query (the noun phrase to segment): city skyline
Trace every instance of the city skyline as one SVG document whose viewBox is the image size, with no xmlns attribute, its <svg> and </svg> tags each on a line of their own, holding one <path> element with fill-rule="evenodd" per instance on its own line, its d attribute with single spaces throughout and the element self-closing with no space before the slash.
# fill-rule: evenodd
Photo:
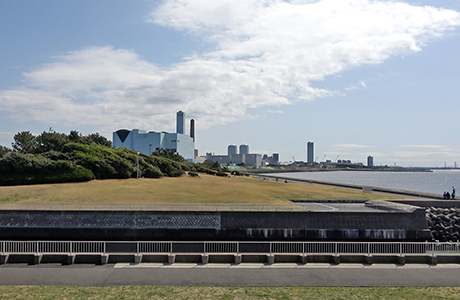
<svg viewBox="0 0 460 300">
<path fill-rule="evenodd" d="M 249 144 L 253 153 L 279 153 L 281 162 L 295 159 L 306 161 L 306 142 L 315 141 L 315 156 L 333 160 L 337 157 L 365 163 L 368 156 L 374 157 L 374 165 L 427 166 L 435 167 L 452 166 L 460 161 L 460 142 L 457 138 L 460 126 L 456 120 L 460 106 L 458 99 L 460 72 L 460 1 L 444 0 L 433 1 L 425 0 L 379 1 L 364 0 L 246 1 L 241 0 L 225 1 L 184 0 L 180 1 L 83 1 L 73 2 L 51 0 L 33 1 L 26 0 L 0 2 L 0 123 L 0 145 L 10 147 L 14 134 L 23 130 L 38 134 L 51 128 L 60 132 L 80 131 L 84 134 L 98 132 L 111 139 L 111 133 L 121 128 L 154 131 L 174 131 L 176 111 L 183 111 L 196 122 L 196 147 L 201 155 L 207 152 L 225 153 L 229 144 Z"/>
</svg>

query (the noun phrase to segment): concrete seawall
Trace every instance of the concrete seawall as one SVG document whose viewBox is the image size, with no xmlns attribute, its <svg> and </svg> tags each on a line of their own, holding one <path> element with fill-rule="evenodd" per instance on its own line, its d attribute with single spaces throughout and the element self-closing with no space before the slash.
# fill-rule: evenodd
<svg viewBox="0 0 460 300">
<path fill-rule="evenodd" d="M 149 211 L 70 211 L 8 210 L 0 211 L 0 239 L 7 240 L 144 240 L 210 240 L 252 240 L 261 241 L 280 240 L 365 241 L 369 240 L 378 241 L 423 241 L 430 240 L 424 209 L 416 208 L 407 211 L 402 210 L 366 212 L 311 212 L 305 211 L 295 212 L 247 212 L 215 211 L 211 212 Z"/>
</svg>

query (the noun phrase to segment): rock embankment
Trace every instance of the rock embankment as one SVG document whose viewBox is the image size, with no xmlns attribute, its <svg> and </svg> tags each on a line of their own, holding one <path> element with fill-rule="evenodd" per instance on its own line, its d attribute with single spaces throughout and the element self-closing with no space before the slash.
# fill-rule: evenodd
<svg viewBox="0 0 460 300">
<path fill-rule="evenodd" d="M 455 242 L 460 240 L 460 208 L 446 208 L 428 207 L 426 210 L 426 216 L 428 228 L 430 229 L 432 238 L 437 241 L 444 242 Z"/>
</svg>

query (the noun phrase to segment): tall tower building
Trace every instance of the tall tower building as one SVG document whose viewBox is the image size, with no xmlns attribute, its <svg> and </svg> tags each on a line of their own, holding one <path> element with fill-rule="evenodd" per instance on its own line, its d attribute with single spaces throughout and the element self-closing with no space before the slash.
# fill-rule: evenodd
<svg viewBox="0 0 460 300">
<path fill-rule="evenodd" d="M 235 145 L 229 145 L 228 148 L 228 155 L 232 155 L 237 154 L 237 146 Z"/>
<path fill-rule="evenodd" d="M 194 138 L 193 139 L 193 142 L 195 142 L 195 123 L 194 119 L 191 119 L 190 124 L 190 137 Z"/>
<path fill-rule="evenodd" d="M 367 166 L 369 167 L 373 167 L 373 158 L 372 156 L 368 156 L 367 159 Z"/>
<path fill-rule="evenodd" d="M 243 145 L 240 145 L 239 150 L 240 154 L 249 154 L 249 146 L 245 144 L 241 144 Z"/>
<path fill-rule="evenodd" d="M 185 112 L 180 111 L 178 112 L 177 113 L 177 121 L 176 132 L 182 134 L 186 133 L 185 132 Z"/>
<path fill-rule="evenodd" d="M 314 161 L 314 143 L 312 142 L 308 142 L 307 145 L 307 163 L 313 163 Z"/>
</svg>

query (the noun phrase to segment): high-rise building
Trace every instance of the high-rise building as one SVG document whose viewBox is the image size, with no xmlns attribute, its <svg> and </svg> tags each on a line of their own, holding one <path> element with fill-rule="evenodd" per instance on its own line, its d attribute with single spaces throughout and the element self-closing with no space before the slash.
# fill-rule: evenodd
<svg viewBox="0 0 460 300">
<path fill-rule="evenodd" d="M 237 146 L 235 145 L 229 145 L 228 148 L 228 155 L 232 155 L 237 154 Z"/>
<path fill-rule="evenodd" d="M 240 145 L 239 150 L 240 154 L 249 154 L 249 146 L 245 144 L 241 144 L 243 145 Z"/>
<path fill-rule="evenodd" d="M 314 143 L 312 142 L 308 142 L 307 145 L 307 163 L 313 163 L 314 161 Z"/>
<path fill-rule="evenodd" d="M 373 167 L 373 158 L 372 156 L 368 156 L 367 159 L 367 166 L 369 167 Z"/>
</svg>

